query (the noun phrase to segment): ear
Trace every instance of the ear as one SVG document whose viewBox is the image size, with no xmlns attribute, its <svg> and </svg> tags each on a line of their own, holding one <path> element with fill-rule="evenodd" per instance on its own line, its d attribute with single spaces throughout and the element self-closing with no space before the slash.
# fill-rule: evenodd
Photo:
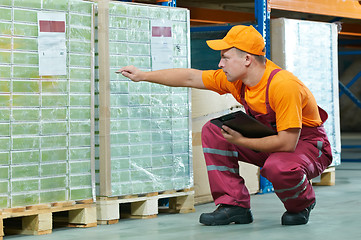
<svg viewBox="0 0 361 240">
<path fill-rule="evenodd" d="M 248 67 L 250 66 L 253 61 L 253 56 L 252 55 L 247 53 L 245 57 L 245 66 Z"/>
</svg>

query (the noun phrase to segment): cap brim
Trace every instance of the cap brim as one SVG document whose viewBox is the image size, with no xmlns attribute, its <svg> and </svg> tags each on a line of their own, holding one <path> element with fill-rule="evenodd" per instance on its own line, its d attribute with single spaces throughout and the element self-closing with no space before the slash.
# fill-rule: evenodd
<svg viewBox="0 0 361 240">
<path fill-rule="evenodd" d="M 210 40 L 206 41 L 207 44 L 211 49 L 216 50 L 223 50 L 228 49 L 233 47 L 233 46 L 229 44 L 224 41 L 222 40 L 224 39 L 219 39 L 221 40 Z"/>
</svg>

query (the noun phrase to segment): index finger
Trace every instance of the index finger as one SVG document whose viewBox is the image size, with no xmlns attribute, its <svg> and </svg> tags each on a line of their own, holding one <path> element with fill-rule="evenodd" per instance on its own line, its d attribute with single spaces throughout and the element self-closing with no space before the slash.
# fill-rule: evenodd
<svg viewBox="0 0 361 240">
<path fill-rule="evenodd" d="M 122 73 L 124 71 L 124 67 L 122 67 L 122 68 L 114 72 L 117 73 Z"/>
<path fill-rule="evenodd" d="M 222 125 L 221 130 L 222 130 L 226 133 L 229 134 L 229 132 L 230 128 L 225 125 Z"/>
<path fill-rule="evenodd" d="M 222 129 L 226 131 L 231 130 L 231 128 L 227 127 L 229 126 L 223 125 L 222 124 Z"/>
</svg>

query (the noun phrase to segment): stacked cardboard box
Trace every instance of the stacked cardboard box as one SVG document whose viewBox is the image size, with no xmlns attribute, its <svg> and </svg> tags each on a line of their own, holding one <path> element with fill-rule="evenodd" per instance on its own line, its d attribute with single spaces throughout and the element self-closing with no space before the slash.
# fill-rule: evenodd
<svg viewBox="0 0 361 240">
<path fill-rule="evenodd" d="M 244 108 L 236 101 L 232 95 L 228 94 L 224 95 L 220 95 L 217 93 L 206 90 L 202 90 L 192 89 L 192 124 L 193 146 L 194 178 L 195 200 L 195 204 L 204 203 L 213 201 L 209 186 L 208 177 L 201 141 L 201 132 L 203 125 L 211 119 L 234 111 L 244 110 Z M 245 180 L 246 185 L 250 193 L 253 194 L 259 192 L 260 186 L 259 187 L 260 182 L 259 167 L 247 163 L 239 162 L 240 168 L 240 174 Z"/>
</svg>

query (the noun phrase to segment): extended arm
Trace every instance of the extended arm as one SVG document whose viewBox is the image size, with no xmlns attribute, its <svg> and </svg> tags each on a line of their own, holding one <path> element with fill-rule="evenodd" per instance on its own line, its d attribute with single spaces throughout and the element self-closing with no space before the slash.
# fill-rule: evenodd
<svg viewBox="0 0 361 240">
<path fill-rule="evenodd" d="M 226 126 L 223 126 L 222 134 L 228 141 L 236 145 L 242 146 L 250 149 L 262 152 L 293 152 L 297 145 L 301 129 L 297 128 L 293 128 L 278 132 L 278 134 L 262 138 L 247 138 L 243 136 L 239 133 Z"/>
<path fill-rule="evenodd" d="M 203 83 L 202 78 L 202 71 L 194 69 L 179 69 L 181 68 L 158 70 L 156 71 L 144 72 L 133 66 L 126 66 L 115 72 L 119 73 L 135 82 L 143 81 L 155 83 L 173 87 L 188 87 L 202 89 L 206 89 Z"/>
</svg>

